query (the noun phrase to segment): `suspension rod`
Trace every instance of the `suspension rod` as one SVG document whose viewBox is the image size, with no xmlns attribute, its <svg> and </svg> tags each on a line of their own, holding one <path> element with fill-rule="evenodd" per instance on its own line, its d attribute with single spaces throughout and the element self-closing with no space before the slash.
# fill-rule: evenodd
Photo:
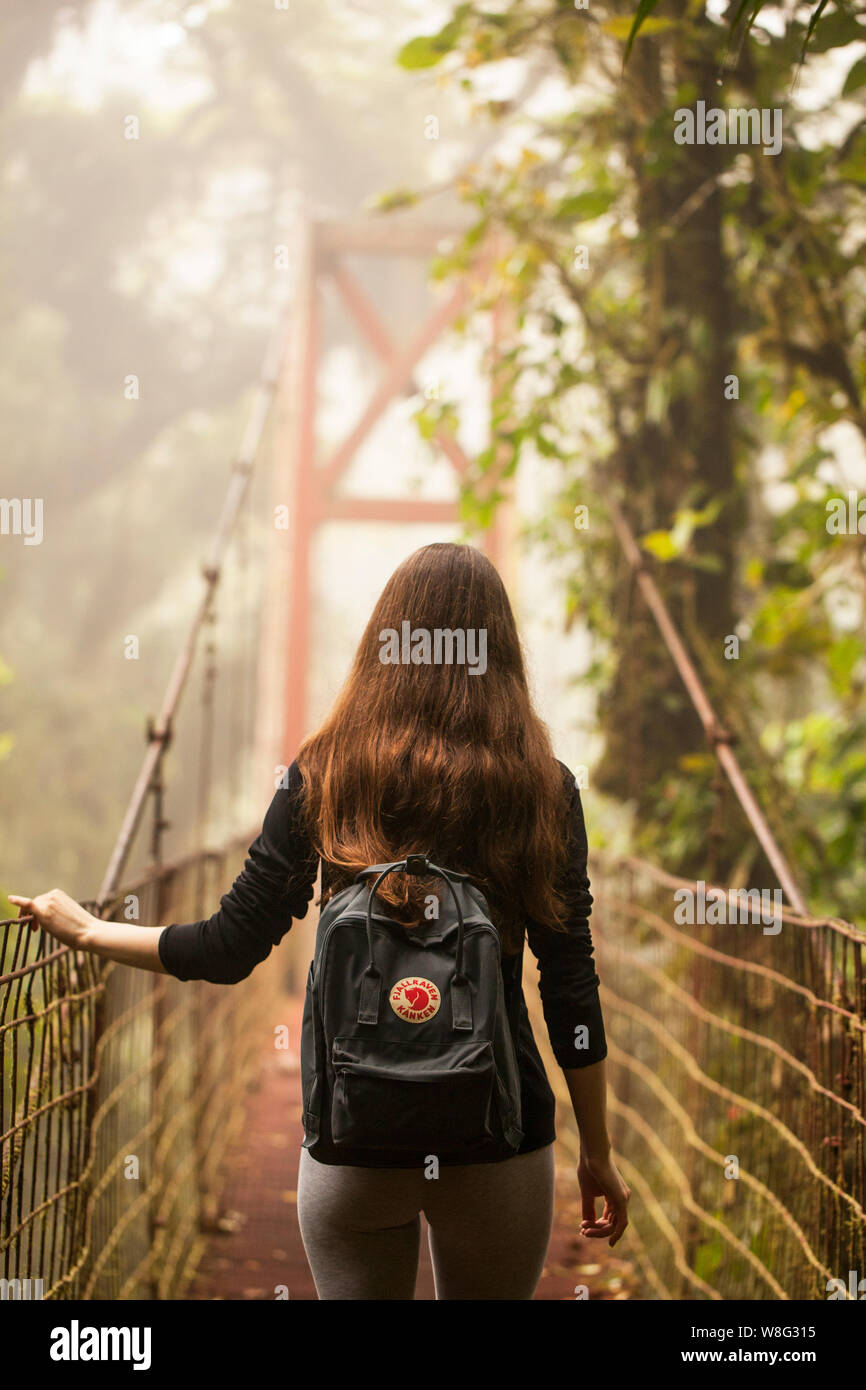
<svg viewBox="0 0 866 1390">
<path fill-rule="evenodd" d="M 123 873 L 140 821 L 144 805 L 171 738 L 172 726 L 194 658 L 201 630 L 210 614 L 224 559 L 247 491 L 263 432 L 278 383 L 286 335 L 285 309 L 282 305 L 268 342 L 254 398 L 251 405 L 238 456 L 233 466 L 219 519 L 203 570 L 204 588 L 168 682 L 158 717 L 149 734 L 149 743 L 112 852 L 98 896 L 98 903 L 101 907 L 111 898 Z"/>
<path fill-rule="evenodd" d="M 635 575 L 641 591 L 701 721 L 707 738 L 735 793 L 792 907 L 807 916 L 808 908 L 785 856 L 777 842 L 749 785 L 730 743 L 730 736 L 720 723 L 695 667 L 681 639 L 660 592 L 646 566 L 645 559 L 617 502 L 610 496 L 607 501 L 614 529 L 627 561 Z"/>
</svg>

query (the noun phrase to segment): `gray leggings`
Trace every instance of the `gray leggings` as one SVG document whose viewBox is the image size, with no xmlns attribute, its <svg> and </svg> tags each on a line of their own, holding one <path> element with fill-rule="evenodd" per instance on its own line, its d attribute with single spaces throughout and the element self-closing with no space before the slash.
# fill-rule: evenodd
<svg viewBox="0 0 866 1390">
<path fill-rule="evenodd" d="M 321 1164 L 301 1148 L 297 1204 L 302 1239 L 320 1300 L 413 1300 L 420 1244 L 420 1212 L 427 1218 L 437 1300 L 532 1300 L 542 1270 L 552 1227 L 554 1196 L 554 1145 L 549 1146 L 495 1163 L 442 1167 L 438 1179 L 426 1179 L 423 1169 L 381 1169 Z"/>
</svg>

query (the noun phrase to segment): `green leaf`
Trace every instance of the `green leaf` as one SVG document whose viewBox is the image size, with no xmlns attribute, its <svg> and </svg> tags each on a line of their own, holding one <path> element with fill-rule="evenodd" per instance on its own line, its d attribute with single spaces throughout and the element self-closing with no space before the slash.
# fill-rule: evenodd
<svg viewBox="0 0 866 1390">
<path fill-rule="evenodd" d="M 839 10 L 822 19 L 827 0 L 820 0 L 810 17 L 803 43 L 802 54 L 805 55 L 807 48 L 810 53 L 819 54 L 866 38 L 866 27 L 858 23 L 854 15 Z"/>
<path fill-rule="evenodd" d="M 618 15 L 605 20 L 600 26 L 603 31 L 618 39 L 627 39 L 633 26 L 633 22 L 628 15 Z M 649 17 L 641 24 L 641 33 L 647 36 L 667 30 L 675 26 L 675 22 L 672 18 L 654 17 Z"/>
<path fill-rule="evenodd" d="M 450 46 L 442 47 L 437 41 L 437 36 L 419 36 L 406 43 L 400 50 L 397 56 L 397 61 L 399 65 L 408 70 L 424 69 L 436 65 L 450 50 Z"/>
<path fill-rule="evenodd" d="M 838 166 L 837 173 L 840 178 L 859 184 L 866 184 L 866 131 L 861 131 L 855 139 L 846 157 Z"/>
<path fill-rule="evenodd" d="M 763 5 L 764 0 L 751 0 L 740 0 L 740 3 L 731 21 L 731 32 L 736 28 L 745 11 L 753 4 L 753 8 L 752 12 L 749 16 L 746 28 L 747 33 Z"/>
<path fill-rule="evenodd" d="M 850 691 L 854 672 L 864 653 L 863 642 L 855 635 L 849 633 L 834 642 L 827 651 L 827 662 L 833 686 L 838 694 L 843 695 Z"/>
<path fill-rule="evenodd" d="M 645 409 L 647 418 L 651 423 L 658 423 L 664 418 L 670 399 L 670 383 L 669 374 L 657 370 L 650 378 L 647 384 Z"/>
<path fill-rule="evenodd" d="M 566 197 L 559 205 L 555 214 L 557 220 L 568 220 L 577 222 L 591 220 L 607 212 L 614 201 L 615 193 L 600 189 L 586 191 Z"/>
<path fill-rule="evenodd" d="M 389 212 L 413 206 L 418 203 L 418 194 L 412 190 L 404 189 L 396 189 L 388 192 L 384 192 L 375 197 L 370 204 L 371 210 L 378 212 Z"/>
<path fill-rule="evenodd" d="M 675 514 L 674 524 L 671 530 L 671 538 L 677 553 L 682 553 L 687 547 L 691 539 L 696 523 L 696 515 L 691 509 L 685 508 Z"/>
<path fill-rule="evenodd" d="M 845 97 L 858 90 L 866 83 L 866 57 L 857 60 L 852 66 L 848 73 L 842 89 L 842 96 Z"/>
<path fill-rule="evenodd" d="M 541 432 L 535 436 L 534 443 L 539 454 L 544 457 L 561 457 L 561 452 L 557 445 L 548 439 Z"/>
<path fill-rule="evenodd" d="M 638 7 L 627 39 L 624 57 L 624 65 L 628 59 L 635 39 L 644 22 L 658 5 L 659 0 L 639 0 Z"/>
<path fill-rule="evenodd" d="M 671 534 L 663 530 L 656 530 L 641 538 L 641 545 L 658 559 L 665 562 L 677 557 L 678 550 Z"/>
<path fill-rule="evenodd" d="M 397 53 L 397 63 L 406 70 L 417 70 L 424 69 L 437 65 L 451 50 L 453 45 L 441 43 L 437 34 L 428 36 L 419 36 L 407 42 Z"/>
<path fill-rule="evenodd" d="M 436 34 L 416 37 L 405 44 L 400 50 L 397 56 L 397 61 L 403 68 L 415 70 L 432 67 L 456 47 L 473 7 L 469 4 L 461 4 L 456 10 L 452 19 Z"/>
<path fill-rule="evenodd" d="M 422 409 L 416 413 L 414 419 L 421 438 L 428 442 L 432 440 L 436 432 L 437 426 L 437 422 L 430 416 L 428 412 Z"/>
<path fill-rule="evenodd" d="M 723 495 L 718 494 L 706 503 L 704 507 L 693 513 L 694 523 L 698 527 L 712 524 L 718 517 L 724 505 L 725 499 Z"/>
</svg>

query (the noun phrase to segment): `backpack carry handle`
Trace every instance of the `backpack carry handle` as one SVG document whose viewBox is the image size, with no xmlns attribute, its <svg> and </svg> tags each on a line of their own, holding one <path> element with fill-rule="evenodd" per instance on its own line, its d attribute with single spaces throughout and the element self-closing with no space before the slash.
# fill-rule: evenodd
<svg viewBox="0 0 866 1390">
<path fill-rule="evenodd" d="M 365 870 L 362 874 L 380 871 L 370 888 L 366 917 L 366 927 L 369 956 L 369 963 L 362 979 L 358 1023 L 377 1024 L 381 989 L 381 976 L 375 964 L 372 927 L 373 902 L 379 886 L 386 876 L 395 871 L 403 871 L 411 874 L 437 876 L 445 881 L 451 894 L 458 920 L 458 931 L 455 972 L 451 987 L 453 1029 L 472 1030 L 471 1003 L 468 981 L 462 971 L 464 928 L 463 914 L 452 880 L 464 881 L 466 876 L 446 871 L 431 863 L 423 854 L 410 854 L 403 860 Z"/>
</svg>

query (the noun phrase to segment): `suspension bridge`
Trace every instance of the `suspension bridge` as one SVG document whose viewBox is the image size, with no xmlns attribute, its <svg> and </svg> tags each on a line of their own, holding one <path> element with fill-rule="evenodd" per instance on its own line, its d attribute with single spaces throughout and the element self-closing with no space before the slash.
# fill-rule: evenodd
<svg viewBox="0 0 866 1390">
<path fill-rule="evenodd" d="M 557 1096 L 557 1224 L 538 1298 L 633 1298 L 667 1300 L 826 1299 L 829 1283 L 866 1276 L 864 1125 L 864 932 L 845 920 L 814 917 L 766 819 L 619 503 L 609 499 L 610 525 L 702 723 L 718 772 L 741 807 L 784 895 L 780 930 L 766 931 L 737 912 L 738 896 L 709 882 L 705 892 L 731 908 L 720 921 L 678 923 L 674 896 L 697 886 L 639 858 L 590 850 L 593 931 L 608 1036 L 611 1130 L 619 1165 L 633 1192 L 628 1237 L 616 1253 L 578 1236 L 577 1135 L 564 1078 L 549 1050 L 530 956 L 524 982 L 533 1028 Z M 0 921 L 0 1270 L 9 1297 L 135 1299 L 315 1297 L 293 1210 L 301 1129 L 298 1065 L 301 996 L 315 928 L 313 908 L 261 967 L 231 988 L 134 971 L 63 947 L 18 919 Z M 494 248 L 487 247 L 403 345 L 394 342 L 352 262 L 370 257 L 430 259 L 449 229 L 309 222 L 299 234 L 293 291 L 269 345 L 189 622 L 97 895 L 87 906 L 100 915 L 157 924 L 208 917 L 237 874 L 279 777 L 307 730 L 315 537 L 326 521 L 456 524 L 457 501 L 352 496 L 342 486 L 351 463 L 393 402 L 418 390 L 418 373 L 431 346 L 477 301 Z M 337 304 L 382 367 L 378 384 L 345 438 L 325 456 L 317 440 L 318 372 L 327 317 Z M 195 847 L 166 858 L 173 791 L 168 750 L 180 748 Z M 249 649 L 231 663 L 222 718 L 216 620 L 222 603 L 228 624 L 242 623 Z M 507 575 L 515 547 L 506 506 L 479 540 Z M 508 325 L 493 305 L 486 368 L 494 382 Z M 457 439 L 443 427 L 435 440 L 458 479 L 470 465 Z M 219 801 L 246 812 L 213 849 Z M 423 1254 L 416 1296 L 432 1298 L 432 1274 Z M 250 560 L 260 536 L 266 538 L 268 561 L 257 577 Z M 286 530 L 255 522 L 284 506 Z M 219 754 L 220 723 L 234 754 Z M 187 694 L 199 677 L 197 718 Z"/>
</svg>

